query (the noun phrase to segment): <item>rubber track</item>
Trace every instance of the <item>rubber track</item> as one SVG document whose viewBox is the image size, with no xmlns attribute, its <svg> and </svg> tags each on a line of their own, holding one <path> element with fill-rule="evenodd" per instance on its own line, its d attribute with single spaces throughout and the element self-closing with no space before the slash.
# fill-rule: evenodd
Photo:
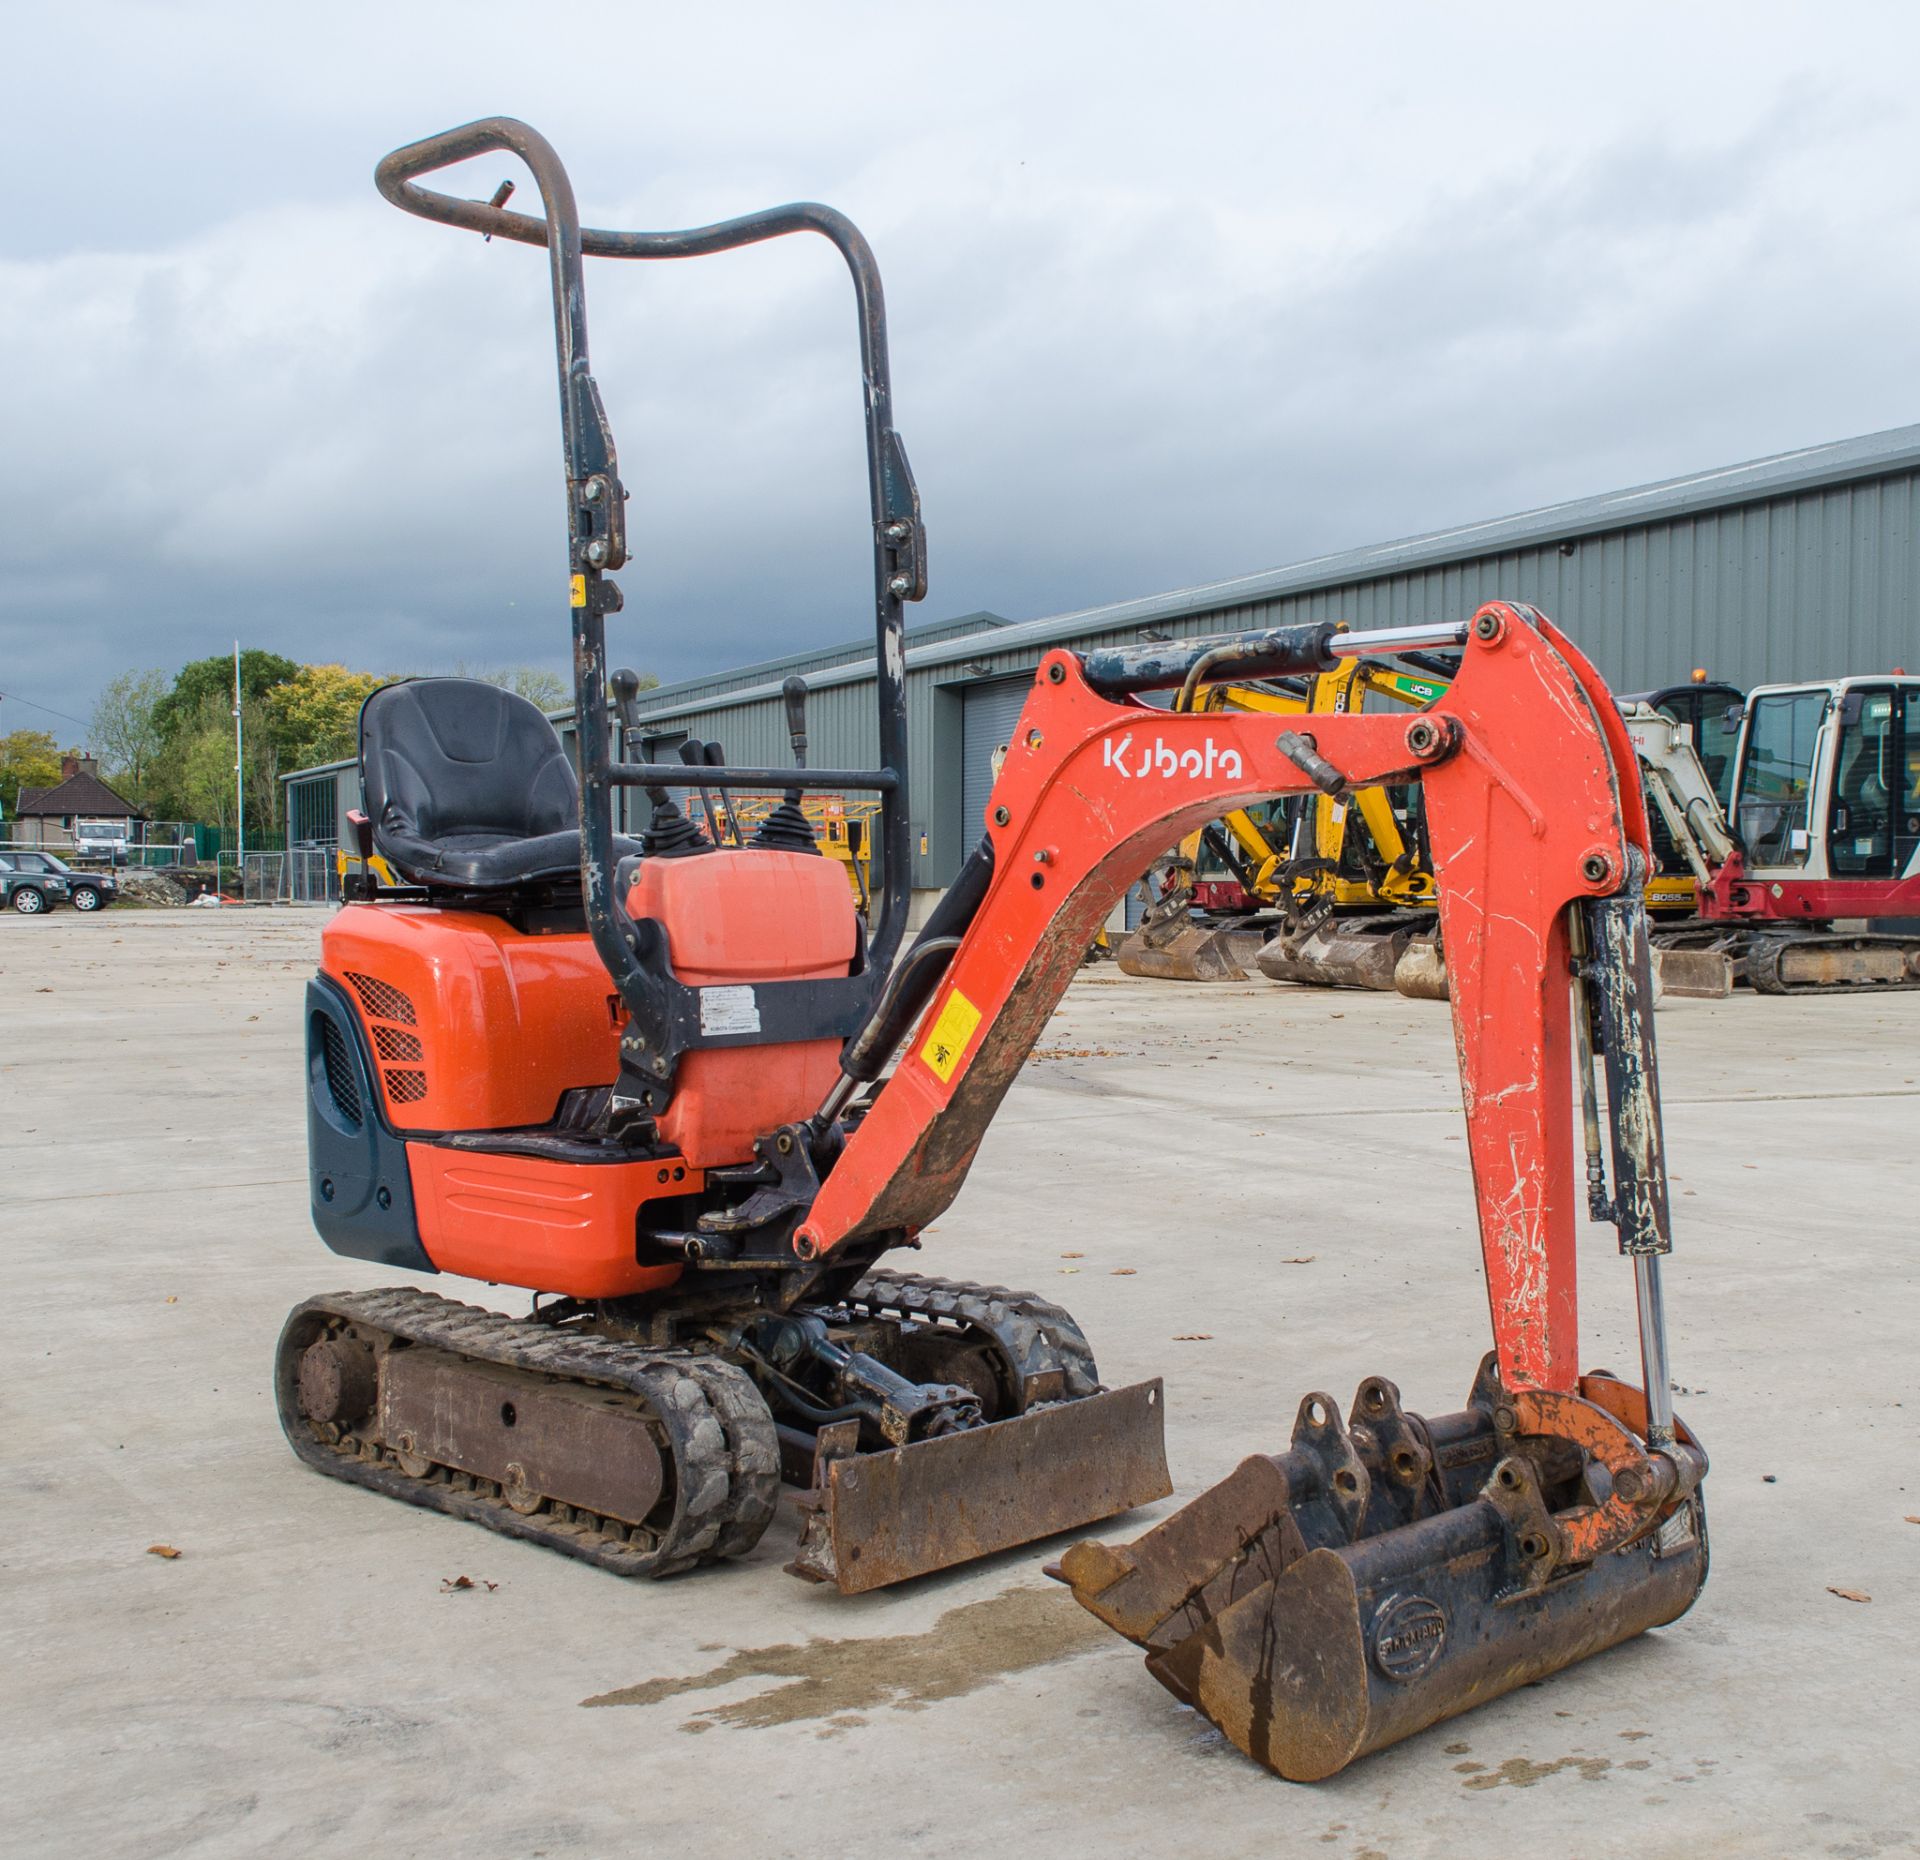
<svg viewBox="0 0 1920 1860">
<path fill-rule="evenodd" d="M 1861 983 L 1808 984 L 1789 981 L 1781 973 L 1783 961 L 1797 947 L 1818 947 L 1838 943 L 1855 950 L 1891 946 L 1905 953 L 1915 947 L 1916 938 L 1864 934 L 1839 936 L 1770 935 L 1756 938 L 1745 957 L 1746 978 L 1753 991 L 1778 996 L 1835 995 L 1907 991 L 1920 988 L 1920 980 L 1881 981 Z"/>
<path fill-rule="evenodd" d="M 875 1271 L 856 1283 L 846 1302 L 877 1316 L 933 1321 L 943 1320 L 986 1333 L 1005 1356 L 1024 1387 L 1039 1373 L 1061 1369 L 1067 1400 L 1100 1392 L 1098 1373 L 1091 1347 L 1076 1321 L 1062 1308 L 1032 1293 L 1016 1292 L 1002 1287 L 915 1274 Z"/>
<path fill-rule="evenodd" d="M 779 1457 L 771 1415 L 746 1372 L 714 1357 L 647 1349 L 555 1326 L 507 1317 L 408 1287 L 311 1298 L 292 1312 L 282 1333 L 275 1378 L 282 1424 L 297 1456 L 320 1472 L 583 1559 L 624 1577 L 663 1577 L 750 1550 L 773 1517 L 779 1490 Z M 383 1448 L 325 1443 L 297 1408 L 299 1351 L 325 1330 L 328 1319 L 530 1374 L 614 1388 L 639 1398 L 670 1447 L 673 1464 L 673 1514 L 651 1541 L 631 1541 L 622 1526 L 544 1512 L 527 1517 L 516 1513 L 484 1479 L 460 1485 L 442 1468 L 419 1480 L 403 1472 Z"/>
</svg>

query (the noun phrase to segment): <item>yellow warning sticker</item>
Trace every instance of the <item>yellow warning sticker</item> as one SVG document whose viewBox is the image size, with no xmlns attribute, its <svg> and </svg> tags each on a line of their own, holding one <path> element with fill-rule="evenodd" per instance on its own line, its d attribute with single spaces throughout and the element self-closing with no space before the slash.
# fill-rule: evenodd
<svg viewBox="0 0 1920 1860">
<path fill-rule="evenodd" d="M 570 592 L 570 605 L 575 608 L 583 608 L 587 605 L 586 582 L 585 574 L 575 574 L 571 577 Z"/>
<path fill-rule="evenodd" d="M 964 1056 L 981 1021 L 981 1012 L 957 987 L 950 995 L 935 1021 L 931 1032 L 921 1049 L 921 1057 L 943 1082 L 950 1082 L 959 1063 Z"/>
</svg>

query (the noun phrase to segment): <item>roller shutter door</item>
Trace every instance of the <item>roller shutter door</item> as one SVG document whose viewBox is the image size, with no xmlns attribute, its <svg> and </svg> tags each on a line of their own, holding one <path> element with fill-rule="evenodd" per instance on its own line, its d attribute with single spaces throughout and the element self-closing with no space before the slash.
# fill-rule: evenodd
<svg viewBox="0 0 1920 1860">
<path fill-rule="evenodd" d="M 961 846 L 970 853 L 984 829 L 984 816 L 993 784 L 992 759 L 996 750 L 1010 741 L 1020 713 L 1034 684 L 1031 674 L 983 683 L 966 690 L 963 696 L 962 797 Z"/>
</svg>

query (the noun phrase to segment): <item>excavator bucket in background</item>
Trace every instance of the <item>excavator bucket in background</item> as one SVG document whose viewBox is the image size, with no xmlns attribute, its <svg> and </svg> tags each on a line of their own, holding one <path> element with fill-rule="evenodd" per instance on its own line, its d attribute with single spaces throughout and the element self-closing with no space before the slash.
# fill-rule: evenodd
<svg viewBox="0 0 1920 1860">
<path fill-rule="evenodd" d="M 1245 981 L 1264 941 L 1258 929 L 1197 924 L 1183 910 L 1158 924 L 1140 926 L 1119 944 L 1116 954 L 1117 964 L 1124 973 L 1156 979 L 1187 982 Z"/>
<path fill-rule="evenodd" d="M 1328 917 L 1301 935 L 1291 935 L 1284 929 L 1258 950 L 1253 966 L 1271 980 L 1316 986 L 1391 991 L 1396 987 L 1396 971 L 1411 943 L 1432 924 L 1431 912 L 1408 912 L 1359 917 Z"/>
</svg>

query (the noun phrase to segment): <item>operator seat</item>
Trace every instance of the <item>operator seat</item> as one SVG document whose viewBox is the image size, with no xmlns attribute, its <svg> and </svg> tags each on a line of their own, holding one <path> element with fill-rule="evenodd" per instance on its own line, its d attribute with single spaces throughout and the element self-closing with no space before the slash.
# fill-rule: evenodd
<svg viewBox="0 0 1920 1860">
<path fill-rule="evenodd" d="M 517 694 L 475 679 L 445 677 L 404 680 L 383 686 L 367 697 L 360 712 L 360 764 L 364 796 L 376 849 L 405 881 L 424 886 L 494 891 L 579 873 L 579 783 L 555 729 L 535 705 Z M 615 857 L 640 851 L 637 842 L 615 838 Z"/>
</svg>

